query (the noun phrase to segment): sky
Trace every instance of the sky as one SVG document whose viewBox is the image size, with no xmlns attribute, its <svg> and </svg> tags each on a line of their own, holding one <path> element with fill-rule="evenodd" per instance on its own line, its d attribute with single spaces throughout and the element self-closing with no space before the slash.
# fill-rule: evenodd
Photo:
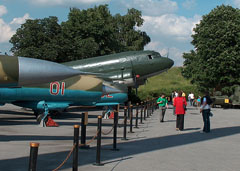
<svg viewBox="0 0 240 171">
<path fill-rule="evenodd" d="M 220 5 L 230 5 L 235 8 L 240 8 L 240 0 L 0 0 L 0 51 L 2 54 L 6 52 L 11 55 L 10 50 L 12 46 L 9 42 L 10 38 L 16 33 L 17 28 L 20 28 L 21 24 L 25 23 L 25 19 L 42 19 L 50 16 L 54 16 L 58 17 L 60 23 L 67 20 L 70 7 L 75 7 L 81 9 L 85 9 L 93 7 L 96 5 L 104 4 L 108 4 L 111 14 L 114 15 L 118 13 L 125 15 L 128 9 L 133 8 L 142 11 L 142 17 L 144 20 L 144 24 L 139 29 L 146 32 L 151 37 L 151 42 L 143 48 L 146 50 L 153 50 L 159 52 L 163 56 L 169 54 L 169 58 L 173 59 L 175 63 L 175 66 L 182 66 L 184 60 L 182 57 L 183 52 L 188 52 L 194 48 L 191 44 L 192 39 L 190 35 L 194 34 L 193 29 L 197 23 L 199 23 L 203 15 L 207 15 L 210 11 Z"/>
</svg>

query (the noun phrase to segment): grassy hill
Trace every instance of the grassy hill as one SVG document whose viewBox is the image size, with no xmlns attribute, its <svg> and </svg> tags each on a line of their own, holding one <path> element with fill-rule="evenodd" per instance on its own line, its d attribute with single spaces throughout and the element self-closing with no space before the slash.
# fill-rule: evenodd
<svg viewBox="0 0 240 171">
<path fill-rule="evenodd" d="M 170 96 L 172 91 L 177 90 L 183 90 L 186 94 L 187 95 L 192 91 L 195 95 L 199 94 L 199 93 L 196 88 L 196 86 L 192 85 L 189 80 L 185 79 L 181 74 L 181 67 L 172 67 L 171 69 L 166 72 L 163 73 L 153 77 L 149 78 L 147 83 L 144 85 L 140 86 L 138 90 L 139 90 L 138 95 L 142 100 L 147 98 L 150 97 L 154 97 L 158 96 L 162 93 L 164 93 L 168 96 Z"/>
</svg>

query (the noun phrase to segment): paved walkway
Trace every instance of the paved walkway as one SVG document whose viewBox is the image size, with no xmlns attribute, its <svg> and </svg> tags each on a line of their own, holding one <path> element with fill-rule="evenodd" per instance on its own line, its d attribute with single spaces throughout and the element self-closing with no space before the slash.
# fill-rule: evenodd
<svg viewBox="0 0 240 171">
<path fill-rule="evenodd" d="M 155 111 L 154 115 L 143 125 L 142 124 L 139 130 L 135 130 L 134 134 L 130 135 L 130 142 L 123 142 L 118 145 L 120 151 L 112 153 L 106 150 L 102 152 L 104 166 L 100 167 L 95 167 L 91 165 L 86 165 L 78 168 L 81 170 L 89 170 L 93 171 L 97 170 L 108 171 L 114 170 L 115 171 L 164 171 L 235 171 L 240 170 L 240 165 L 239 161 L 240 157 L 240 135 L 240 111 L 231 109 L 227 110 L 219 109 L 213 109 L 214 116 L 211 120 L 212 133 L 206 134 L 200 134 L 203 124 L 201 116 L 198 109 L 190 107 L 185 118 L 185 130 L 181 132 L 175 131 L 175 117 L 172 113 L 172 109 L 167 110 L 164 124 L 159 122 L 159 111 Z"/>
<path fill-rule="evenodd" d="M 102 143 L 101 160 L 104 166 L 95 166 L 91 165 L 96 161 L 96 141 L 91 144 L 91 148 L 88 150 L 79 149 L 79 170 L 90 171 L 160 171 L 238 171 L 240 166 L 239 160 L 240 158 L 240 125 L 240 110 L 234 109 L 213 109 L 214 116 L 211 119 L 211 124 L 212 132 L 208 134 L 201 134 L 199 133 L 203 125 L 202 118 L 199 112 L 196 108 L 189 107 L 185 119 L 185 130 L 181 132 L 175 131 L 175 117 L 172 113 L 172 109 L 167 110 L 164 123 L 159 123 L 159 112 L 158 110 L 137 129 L 133 129 L 134 133 L 128 133 L 128 141 L 121 140 L 122 134 L 122 128 L 118 128 L 118 142 L 117 147 L 120 151 L 111 151 L 112 145 L 112 134 L 103 137 Z M 76 124 L 80 119 L 79 113 L 75 112 L 67 113 L 67 117 L 56 120 L 61 126 L 58 128 L 40 128 L 36 126 L 32 115 L 26 115 L 26 111 L 22 111 L 18 108 L 14 108 L 15 113 L 11 112 L 13 106 L 8 106 L 7 111 L 0 111 L 6 115 L 0 115 L 0 170 L 6 171 L 11 170 L 16 171 L 27 170 L 28 166 L 29 146 L 29 141 L 36 141 L 40 142 L 39 153 L 37 167 L 40 171 L 51 170 L 57 167 L 66 156 L 71 148 L 72 140 L 72 125 Z M 96 133 L 96 116 L 101 112 L 89 112 L 89 124 L 87 128 L 88 140 Z M 104 125 L 103 130 L 106 131 L 110 129 L 112 124 L 112 120 L 103 120 Z M 70 171 L 72 162 L 70 158 L 61 170 Z M 122 119 L 118 122 L 122 123 Z"/>
</svg>

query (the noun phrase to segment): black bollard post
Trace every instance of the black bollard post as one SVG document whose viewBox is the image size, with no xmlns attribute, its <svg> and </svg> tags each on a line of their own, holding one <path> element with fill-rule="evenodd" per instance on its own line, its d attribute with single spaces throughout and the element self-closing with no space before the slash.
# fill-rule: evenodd
<svg viewBox="0 0 240 171">
<path fill-rule="evenodd" d="M 29 163 L 29 167 L 28 171 L 36 171 L 37 160 L 38 152 L 39 143 L 30 143 L 30 154 Z"/>
<path fill-rule="evenodd" d="M 127 108 L 125 105 L 124 110 L 124 125 L 123 136 L 122 140 L 127 140 L 126 136 L 127 132 Z"/>
<path fill-rule="evenodd" d="M 98 121 L 97 136 L 97 144 L 96 159 L 96 163 L 93 165 L 99 166 L 103 166 L 102 162 L 101 164 L 101 158 L 100 160 L 101 154 L 101 134 L 102 120 L 102 116 L 98 116 Z"/>
<path fill-rule="evenodd" d="M 73 145 L 75 145 L 75 147 L 73 153 L 73 157 L 72 170 L 74 171 L 78 171 L 78 157 L 79 141 L 79 130 L 80 126 L 78 125 L 74 125 L 74 138 Z"/>
<path fill-rule="evenodd" d="M 131 101 L 129 101 L 128 104 L 128 118 L 130 118 L 131 108 Z"/>
<path fill-rule="evenodd" d="M 115 151 L 119 151 L 119 149 L 117 149 L 117 134 L 118 120 L 118 111 L 116 111 L 118 110 L 114 111 L 114 123 L 113 138 L 113 149 L 111 150 Z"/>
<path fill-rule="evenodd" d="M 81 118 L 82 116 L 81 127 L 81 144 L 80 148 L 83 149 L 89 149 L 89 145 L 86 145 L 86 128 L 88 121 L 88 112 L 84 112 L 86 113 L 82 113 L 82 114 Z"/>
<path fill-rule="evenodd" d="M 147 109 L 146 104 L 146 100 L 144 103 L 144 120 L 146 120 L 146 107 Z"/>
<path fill-rule="evenodd" d="M 147 118 L 149 118 L 149 101 L 145 102 L 147 103 Z"/>
<path fill-rule="evenodd" d="M 136 107 L 136 113 L 135 126 L 134 128 L 139 128 L 138 125 L 138 114 L 139 104 L 137 102 Z"/>
<path fill-rule="evenodd" d="M 150 114 L 152 115 L 153 114 L 153 110 L 152 105 L 153 107 L 153 102 L 154 101 L 150 100 Z"/>
<path fill-rule="evenodd" d="M 130 108 L 130 129 L 129 133 L 135 133 L 132 131 L 133 123 L 133 105 L 131 105 Z"/>
<path fill-rule="evenodd" d="M 154 99 L 152 99 L 152 115 L 154 112 Z"/>
<path fill-rule="evenodd" d="M 151 100 L 149 100 L 148 103 L 148 107 L 149 115 L 148 115 L 150 118 L 151 114 Z"/>
<path fill-rule="evenodd" d="M 143 124 L 143 102 L 141 102 L 141 109 L 140 120 L 140 124 Z"/>
</svg>

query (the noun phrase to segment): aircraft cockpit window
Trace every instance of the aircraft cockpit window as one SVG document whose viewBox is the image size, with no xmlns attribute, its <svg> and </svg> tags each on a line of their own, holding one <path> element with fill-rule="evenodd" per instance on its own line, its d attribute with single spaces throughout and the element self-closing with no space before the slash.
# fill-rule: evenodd
<svg viewBox="0 0 240 171">
<path fill-rule="evenodd" d="M 152 55 L 148 55 L 149 60 L 150 59 L 153 59 L 153 56 Z"/>
</svg>

